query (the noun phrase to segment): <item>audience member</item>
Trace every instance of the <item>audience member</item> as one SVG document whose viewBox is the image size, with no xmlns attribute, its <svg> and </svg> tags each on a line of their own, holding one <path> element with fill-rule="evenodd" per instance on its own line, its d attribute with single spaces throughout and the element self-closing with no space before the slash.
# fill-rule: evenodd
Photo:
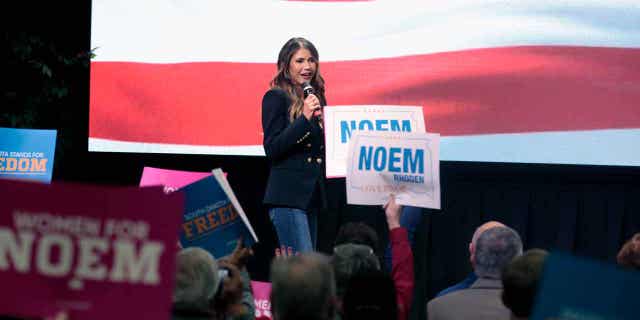
<svg viewBox="0 0 640 320">
<path fill-rule="evenodd" d="M 382 268 L 383 258 L 380 254 L 380 243 L 377 232 L 372 227 L 365 223 L 361 222 L 349 222 L 340 227 L 334 243 L 334 248 L 344 244 L 357 244 L 364 245 L 373 249 L 373 251 L 379 261 Z M 341 291 L 339 287 L 337 291 Z M 390 273 L 390 268 L 388 268 L 389 271 Z"/>
<path fill-rule="evenodd" d="M 389 275 L 379 270 L 372 270 L 367 272 L 362 272 L 355 275 L 350 279 L 345 293 L 343 299 L 343 320 L 378 320 L 393 320 L 397 319 L 398 313 L 394 283 Z"/>
<path fill-rule="evenodd" d="M 391 275 L 395 287 L 398 315 L 398 319 L 405 320 L 408 316 L 413 297 L 414 278 L 413 257 L 406 230 L 400 226 L 400 219 L 402 212 L 402 207 L 395 202 L 395 197 L 391 195 L 390 200 L 384 207 L 389 229 L 389 235 L 392 252 L 392 266 Z M 354 229 L 349 232 L 338 232 L 342 234 L 367 234 L 367 237 L 353 237 L 357 239 L 369 239 L 365 241 L 353 241 L 356 243 L 346 243 L 339 245 L 334 248 L 333 264 L 337 282 L 339 301 L 337 305 L 341 306 L 341 300 L 346 289 L 346 285 L 353 276 L 357 274 L 381 270 L 380 262 L 373 249 L 368 245 L 361 244 L 377 238 L 376 232 L 365 225 L 353 225 Z M 335 243 L 346 242 L 345 237 Z"/>
<path fill-rule="evenodd" d="M 350 243 L 346 243 L 334 247 L 334 252 L 331 261 L 335 276 L 337 296 L 341 299 L 343 297 L 350 279 L 356 274 L 376 271 L 380 270 L 380 263 L 372 248 L 366 245 L 354 244 Z"/>
<path fill-rule="evenodd" d="M 250 276 L 247 270 L 246 265 L 249 258 L 254 255 L 251 247 L 244 247 L 244 243 L 242 238 L 240 238 L 232 254 L 226 257 L 219 259 L 223 262 L 227 262 L 236 267 L 239 271 L 242 286 L 240 303 L 231 304 L 231 310 L 229 310 L 229 314 L 234 315 L 234 318 L 251 319 L 255 318 L 255 308 Z M 226 285 L 224 287 L 226 290 Z"/>
<path fill-rule="evenodd" d="M 305 253 L 285 258 L 274 259 L 271 268 L 271 280 L 272 284 L 271 297 L 272 316 L 274 320 L 330 320 L 334 318 L 336 293 L 334 276 L 328 258 L 318 253 Z"/>
<path fill-rule="evenodd" d="M 476 229 L 469 244 L 469 249 L 471 266 L 473 267 L 473 257 L 475 249 L 475 244 L 478 237 L 485 231 L 493 227 L 500 226 L 505 226 L 501 223 L 496 221 L 490 221 L 483 224 Z M 469 287 L 477 280 L 477 275 L 472 271 L 464 280 L 439 292 L 435 297 L 439 297 L 458 290 L 465 289 Z"/>
<path fill-rule="evenodd" d="M 504 304 L 511 312 L 511 320 L 518 320 L 528 319 L 532 311 L 535 297 L 542 272 L 545 259 L 548 255 L 547 251 L 540 249 L 532 249 L 527 251 L 521 256 L 515 258 L 503 269 L 502 276 L 503 291 L 502 294 L 502 300 Z"/>
<path fill-rule="evenodd" d="M 472 241 L 471 254 L 471 262 L 478 278 L 469 288 L 456 291 L 436 298 L 429 302 L 427 308 L 428 317 L 432 320 L 453 319 L 509 319 L 510 315 L 509 310 L 501 303 L 500 294 L 502 289 L 501 276 L 502 268 L 508 264 L 513 258 L 522 254 L 522 243 L 518 234 L 512 229 L 505 226 L 495 226 L 481 232 L 476 241 Z"/>
<path fill-rule="evenodd" d="M 248 274 L 244 266 L 244 262 L 251 253 L 250 249 L 242 248 L 240 244 L 227 260 L 216 261 L 209 252 L 201 248 L 193 247 L 183 249 L 178 252 L 176 263 L 177 265 L 176 284 L 173 297 L 173 319 L 253 319 L 255 312 Z"/>
<path fill-rule="evenodd" d="M 362 222 L 349 222 L 340 227 L 333 246 L 336 246 L 347 243 L 366 245 L 372 248 L 377 256 L 379 252 L 379 245 L 380 245 L 378 236 L 375 230 L 368 225 Z"/>
<path fill-rule="evenodd" d="M 179 251 L 176 262 L 177 266 L 176 283 L 173 298 L 173 309 L 174 319 L 205 318 L 213 315 L 214 311 L 211 307 L 213 302 L 214 297 L 219 289 L 220 278 L 218 274 L 218 264 L 210 253 L 201 248 L 193 247 Z"/>
<path fill-rule="evenodd" d="M 619 265 L 637 270 L 640 270 L 640 233 L 636 233 L 635 235 L 624 244 L 618 253 L 617 257 L 617 261 Z"/>
</svg>

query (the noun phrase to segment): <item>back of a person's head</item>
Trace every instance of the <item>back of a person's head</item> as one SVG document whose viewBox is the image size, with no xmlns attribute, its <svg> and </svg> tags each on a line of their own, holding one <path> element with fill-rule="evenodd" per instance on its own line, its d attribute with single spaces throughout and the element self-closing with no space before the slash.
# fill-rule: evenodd
<svg viewBox="0 0 640 320">
<path fill-rule="evenodd" d="M 328 257 L 315 253 L 305 253 L 300 255 L 287 258 L 275 259 L 271 266 L 271 281 L 272 285 L 271 296 L 272 315 L 274 320 L 296 320 L 300 319 L 311 320 L 332 320 L 335 313 L 335 281 Z"/>
<path fill-rule="evenodd" d="M 369 246 L 356 244 L 347 243 L 334 247 L 334 252 L 331 261 L 335 276 L 338 296 L 342 297 L 349 281 L 353 275 L 360 273 L 380 270 L 380 263 L 373 251 Z"/>
<path fill-rule="evenodd" d="M 526 318 L 530 316 L 533 306 L 535 297 L 542 272 L 545 260 L 548 255 L 547 251 L 540 249 L 529 249 L 522 255 L 515 258 L 503 269 L 502 276 L 503 289 L 502 296 L 502 300 L 506 307 L 509 308 L 514 315 L 521 318 Z"/>
<path fill-rule="evenodd" d="M 350 222 L 343 225 L 338 231 L 334 244 L 336 246 L 348 243 L 365 245 L 371 247 L 376 253 L 378 252 L 379 240 L 377 233 L 373 228 L 366 224 L 362 222 Z"/>
<path fill-rule="evenodd" d="M 220 280 L 218 276 L 218 269 L 217 262 L 211 254 L 202 248 L 190 247 L 179 251 L 176 259 L 177 269 L 175 288 L 173 298 L 174 309 L 183 311 L 202 312 L 210 312 L 210 303 L 216 293 Z"/>
<path fill-rule="evenodd" d="M 497 226 L 489 229 L 483 232 L 477 239 L 475 250 L 475 262 L 474 271 L 479 278 L 487 278 L 500 279 L 502 269 L 515 257 L 522 254 L 522 241 L 516 231 L 506 226 Z"/>
<path fill-rule="evenodd" d="M 629 268 L 640 270 L 640 233 L 636 233 L 635 235 L 624 244 L 618 253 L 617 257 L 617 261 L 619 265 Z"/>
<path fill-rule="evenodd" d="M 390 276 L 379 270 L 373 270 L 356 274 L 349 280 L 343 300 L 343 318 L 346 320 L 357 320 L 361 319 L 372 320 L 393 320 L 397 319 L 397 305 L 395 288 L 394 283 Z"/>
</svg>

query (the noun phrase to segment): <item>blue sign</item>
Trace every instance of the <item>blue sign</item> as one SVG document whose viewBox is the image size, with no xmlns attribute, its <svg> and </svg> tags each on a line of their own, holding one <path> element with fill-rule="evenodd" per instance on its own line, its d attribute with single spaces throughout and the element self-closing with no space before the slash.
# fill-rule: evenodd
<svg viewBox="0 0 640 320">
<path fill-rule="evenodd" d="M 4 128 L 0 128 L 0 178 L 16 179 L 38 181 L 47 183 L 51 183 L 54 159 L 56 140 L 56 130 L 24 129 Z"/>
<path fill-rule="evenodd" d="M 593 261 L 559 253 L 552 253 L 546 261 L 531 319 L 535 320 L 552 319 L 614 319 L 618 320 L 631 319 L 638 319 L 639 315 L 637 304 L 637 291 L 640 286 L 640 273 L 636 271 L 630 271 L 624 270 L 615 265 L 599 261 Z"/>
<path fill-rule="evenodd" d="M 200 247 L 210 252 L 217 258 L 230 254 L 236 246 L 238 238 L 242 236 L 245 247 L 253 244 L 254 240 L 241 217 L 215 176 L 211 175 L 179 189 L 185 193 L 185 210 L 180 235 L 180 242 L 183 247 Z"/>
</svg>

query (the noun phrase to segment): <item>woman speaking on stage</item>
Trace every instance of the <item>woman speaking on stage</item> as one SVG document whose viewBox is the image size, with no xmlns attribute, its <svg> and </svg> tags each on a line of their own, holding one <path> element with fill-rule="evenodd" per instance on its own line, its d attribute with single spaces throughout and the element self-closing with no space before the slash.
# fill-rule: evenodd
<svg viewBox="0 0 640 320">
<path fill-rule="evenodd" d="M 324 140 L 322 125 L 322 107 L 326 105 L 324 81 L 320 73 L 318 51 L 311 42 L 303 38 L 292 38 L 284 44 L 278 55 L 277 71 L 270 83 L 270 88 L 265 94 L 262 101 L 262 123 L 264 135 L 263 146 L 270 165 L 270 172 L 263 202 L 268 206 L 270 218 L 275 228 L 281 247 L 292 248 L 294 252 L 305 252 L 315 250 L 317 234 L 317 215 L 319 209 L 326 206 L 325 185 Z"/>
</svg>

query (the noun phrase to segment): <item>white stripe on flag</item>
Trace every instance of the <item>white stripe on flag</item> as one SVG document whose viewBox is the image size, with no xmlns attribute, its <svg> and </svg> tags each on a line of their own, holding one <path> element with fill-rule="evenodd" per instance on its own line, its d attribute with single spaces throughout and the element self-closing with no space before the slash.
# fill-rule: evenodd
<svg viewBox="0 0 640 320">
<path fill-rule="evenodd" d="M 120 141 L 107 139 L 95 138 L 89 138 L 88 147 L 89 151 L 102 152 L 119 152 L 142 153 L 184 154 L 199 154 L 222 155 L 235 155 L 264 156 L 264 150 L 262 145 L 237 146 L 214 146 L 192 145 L 177 144 L 155 143 L 133 142 Z"/>
<path fill-rule="evenodd" d="M 314 42 L 319 49 L 322 61 L 357 60 L 422 54 L 480 48 L 529 45 L 566 45 L 612 47 L 640 47 L 640 4 L 637 0 L 599 1 L 592 0 L 572 1 L 530 0 L 506 1 L 383 1 L 361 2 L 217 1 L 180 1 L 158 0 L 136 1 L 112 0 L 93 0 L 91 48 L 99 47 L 95 61 L 123 61 L 161 63 L 211 61 L 254 62 L 274 63 L 282 44 L 292 36 L 303 36 Z"/>
</svg>

